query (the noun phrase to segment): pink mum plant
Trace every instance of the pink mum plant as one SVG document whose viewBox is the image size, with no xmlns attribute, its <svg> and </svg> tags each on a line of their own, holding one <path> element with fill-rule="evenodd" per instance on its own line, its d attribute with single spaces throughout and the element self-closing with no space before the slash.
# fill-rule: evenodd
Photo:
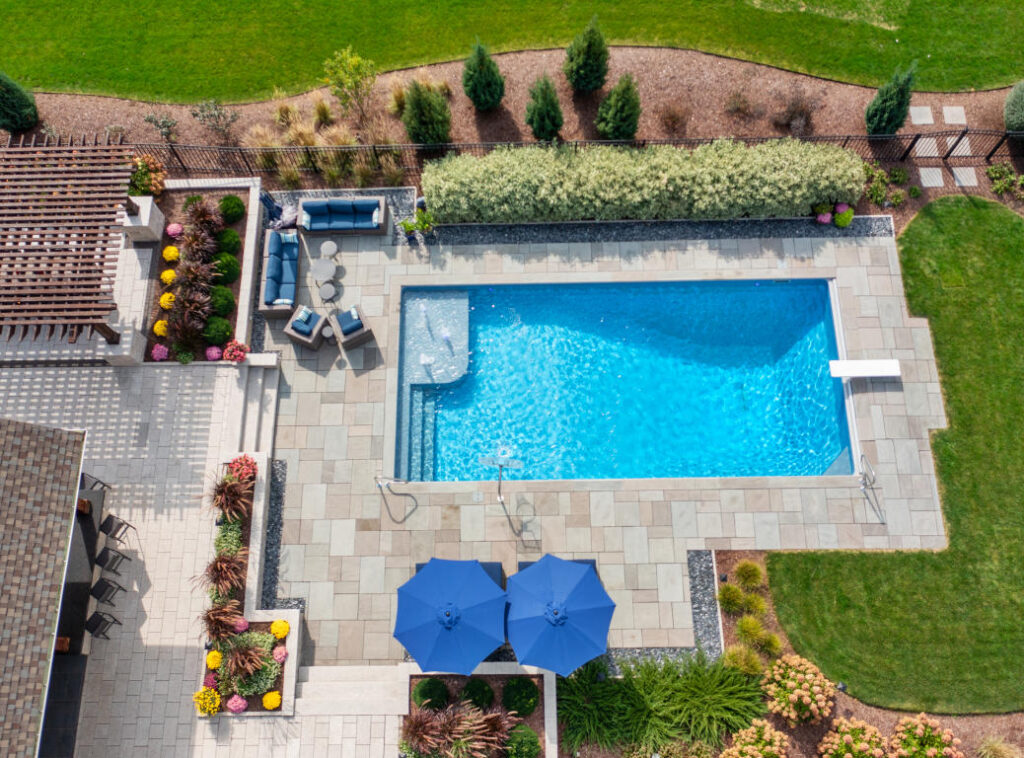
<svg viewBox="0 0 1024 758">
<path fill-rule="evenodd" d="M 832 213 L 826 212 L 817 215 L 816 219 L 817 223 L 824 225 L 830 224 L 832 220 Z"/>
<path fill-rule="evenodd" d="M 221 360 L 223 353 L 222 349 L 217 346 L 208 346 L 205 351 L 205 356 L 207 361 L 217 361 Z"/>
<path fill-rule="evenodd" d="M 249 346 L 232 339 L 225 346 L 223 350 L 223 359 L 237 363 L 243 362 L 249 351 Z"/>
<path fill-rule="evenodd" d="M 843 203 L 837 203 L 834 210 L 835 214 L 840 214 L 846 212 L 850 208 L 849 204 Z"/>
<path fill-rule="evenodd" d="M 249 629 L 249 622 L 244 618 L 240 617 L 234 624 L 234 628 L 235 632 L 241 634 Z"/>
<path fill-rule="evenodd" d="M 258 470 L 256 462 L 251 456 L 243 454 L 231 460 L 227 465 L 228 471 L 236 480 L 244 482 L 255 479 Z"/>
<path fill-rule="evenodd" d="M 154 361 L 165 361 L 169 356 L 169 350 L 167 346 L 158 343 L 154 345 L 151 351 L 151 356 Z"/>
<path fill-rule="evenodd" d="M 210 670 L 205 676 L 203 682 L 204 687 L 212 689 L 216 689 L 217 685 L 216 673 Z"/>
<path fill-rule="evenodd" d="M 288 656 L 288 652 L 285 645 L 278 645 L 273 648 L 272 655 L 275 662 L 282 664 L 285 662 Z"/>
<path fill-rule="evenodd" d="M 173 239 L 179 239 L 182 235 L 184 231 L 182 224 L 178 223 L 170 223 L 166 228 L 166 232 L 167 236 Z"/>
<path fill-rule="evenodd" d="M 247 700 L 239 695 L 234 693 L 226 702 L 226 708 L 233 713 L 237 714 L 246 710 L 248 706 Z"/>
</svg>

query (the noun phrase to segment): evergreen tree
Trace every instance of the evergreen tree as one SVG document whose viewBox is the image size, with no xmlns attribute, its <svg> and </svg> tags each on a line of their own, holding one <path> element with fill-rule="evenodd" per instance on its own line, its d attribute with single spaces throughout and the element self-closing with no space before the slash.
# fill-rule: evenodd
<svg viewBox="0 0 1024 758">
<path fill-rule="evenodd" d="M 599 89 L 604 85 L 608 71 L 608 47 L 597 24 L 597 17 L 594 16 L 585 30 L 576 37 L 568 48 L 563 70 L 574 91 L 584 93 Z"/>
<path fill-rule="evenodd" d="M 631 74 L 624 74 L 601 103 L 598 110 L 595 125 L 599 134 L 607 140 L 631 140 L 635 137 L 641 112 L 640 98 L 635 79 Z"/>
<path fill-rule="evenodd" d="M 865 118 L 868 135 L 886 135 L 895 134 L 903 125 L 908 114 L 911 97 L 911 90 L 915 76 L 916 64 L 912 64 L 907 70 L 895 72 L 891 80 L 882 86 L 866 109 Z"/>
<path fill-rule="evenodd" d="M 411 142 L 417 144 L 438 144 L 450 142 L 451 114 L 447 100 L 441 92 L 432 87 L 424 85 L 414 80 L 409 86 L 405 98 L 405 106 L 402 119 Z"/>
<path fill-rule="evenodd" d="M 34 98 L 32 94 L 5 74 L 0 71 L 0 128 L 13 133 L 17 133 L 29 130 L 36 126 L 38 122 L 38 114 Z"/>
<path fill-rule="evenodd" d="M 554 85 L 549 76 L 545 75 L 535 81 L 530 90 L 530 100 L 527 105 L 526 112 L 526 122 L 530 127 L 536 139 L 543 141 L 552 140 L 556 138 L 563 123 L 563 117 Z"/>
<path fill-rule="evenodd" d="M 466 61 L 463 76 L 463 89 L 478 111 L 488 111 L 498 107 L 504 95 L 504 79 L 500 73 L 497 65 L 487 52 L 483 45 L 478 42 L 474 46 L 469 57 Z"/>
</svg>

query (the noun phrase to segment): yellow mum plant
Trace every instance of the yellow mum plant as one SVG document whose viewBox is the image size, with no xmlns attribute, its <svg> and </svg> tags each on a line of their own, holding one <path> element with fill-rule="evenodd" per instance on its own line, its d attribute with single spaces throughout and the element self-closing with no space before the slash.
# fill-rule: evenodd
<svg viewBox="0 0 1024 758">
<path fill-rule="evenodd" d="M 163 337 L 167 337 L 169 328 L 167 319 L 159 319 L 153 325 L 153 331 L 156 336 Z"/>
<path fill-rule="evenodd" d="M 169 310 L 172 308 L 175 301 L 175 294 L 168 292 L 161 295 L 159 301 L 160 307 L 165 310 Z"/>
<path fill-rule="evenodd" d="M 168 262 L 176 262 L 180 255 L 179 250 L 175 245 L 170 245 L 165 247 L 162 253 L 163 259 Z"/>
<path fill-rule="evenodd" d="M 177 275 L 175 269 L 165 269 L 160 275 L 161 282 L 165 285 L 169 285 L 176 279 Z"/>
<path fill-rule="evenodd" d="M 267 710 L 276 710 L 281 706 L 282 698 L 279 691 L 274 690 L 268 692 L 263 695 L 262 700 L 263 707 Z"/>
<path fill-rule="evenodd" d="M 278 639 L 282 639 L 286 637 L 290 629 L 288 622 L 282 619 L 279 619 L 272 622 L 270 629 L 271 633 Z"/>
<path fill-rule="evenodd" d="M 193 695 L 193 700 L 199 714 L 206 716 L 212 716 L 219 712 L 220 708 L 221 700 L 219 692 L 214 688 L 203 687 Z"/>
<path fill-rule="evenodd" d="M 206 656 L 206 664 L 208 669 L 219 669 L 223 659 L 222 653 L 216 650 L 210 650 Z"/>
</svg>

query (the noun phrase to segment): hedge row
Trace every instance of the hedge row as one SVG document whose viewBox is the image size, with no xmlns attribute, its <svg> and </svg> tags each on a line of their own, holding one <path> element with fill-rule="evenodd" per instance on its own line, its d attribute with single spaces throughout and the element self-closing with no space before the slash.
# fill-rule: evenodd
<svg viewBox="0 0 1024 758">
<path fill-rule="evenodd" d="M 560 221 L 594 219 L 724 219 L 748 217 L 791 217 L 811 214 L 813 205 L 825 202 L 854 204 L 862 193 L 864 177 L 861 159 L 851 152 L 833 146 L 790 140 L 776 141 L 751 147 L 729 140 L 720 140 L 691 151 L 662 145 L 643 149 L 598 146 L 580 149 L 540 147 L 498 149 L 482 157 L 453 155 L 424 166 L 422 187 L 432 212 L 439 223 Z"/>
</svg>

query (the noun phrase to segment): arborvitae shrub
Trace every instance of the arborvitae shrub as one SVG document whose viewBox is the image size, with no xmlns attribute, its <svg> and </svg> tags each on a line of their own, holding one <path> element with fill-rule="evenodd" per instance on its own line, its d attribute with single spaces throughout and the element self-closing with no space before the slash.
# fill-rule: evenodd
<svg viewBox="0 0 1024 758">
<path fill-rule="evenodd" d="M 465 64 L 463 75 L 463 86 L 465 93 L 473 103 L 477 110 L 484 111 L 492 110 L 500 104 L 505 90 L 504 79 L 500 72 L 496 63 L 489 55 L 483 45 L 477 42 L 474 46 Z"/>
<path fill-rule="evenodd" d="M 563 124 L 563 117 L 554 85 L 549 76 L 545 75 L 534 82 L 530 89 L 530 100 L 527 105 L 525 120 L 537 140 L 546 141 L 556 138 Z"/>
<path fill-rule="evenodd" d="M 15 133 L 23 132 L 33 128 L 38 124 L 38 114 L 33 94 L 11 79 L 5 73 L 0 72 L 0 129 Z"/>
<path fill-rule="evenodd" d="M 574 91 L 581 93 L 591 92 L 601 88 L 604 84 L 607 76 L 609 54 L 607 45 L 599 28 L 596 15 L 591 20 L 587 28 L 576 37 L 567 49 L 566 59 L 562 68 Z"/>
<path fill-rule="evenodd" d="M 417 144 L 442 144 L 450 141 L 451 112 L 447 101 L 442 92 L 434 88 L 424 85 L 417 81 L 412 81 L 407 91 L 402 119 L 411 142 Z"/>
<path fill-rule="evenodd" d="M 610 140 L 630 140 L 635 137 L 641 112 L 640 98 L 635 79 L 629 73 L 622 76 L 599 106 L 595 126 L 601 136 Z"/>
<path fill-rule="evenodd" d="M 894 135 L 903 125 L 908 115 L 916 66 L 912 65 L 907 70 L 895 72 L 891 80 L 882 86 L 866 109 L 865 118 L 868 135 Z"/>
</svg>

